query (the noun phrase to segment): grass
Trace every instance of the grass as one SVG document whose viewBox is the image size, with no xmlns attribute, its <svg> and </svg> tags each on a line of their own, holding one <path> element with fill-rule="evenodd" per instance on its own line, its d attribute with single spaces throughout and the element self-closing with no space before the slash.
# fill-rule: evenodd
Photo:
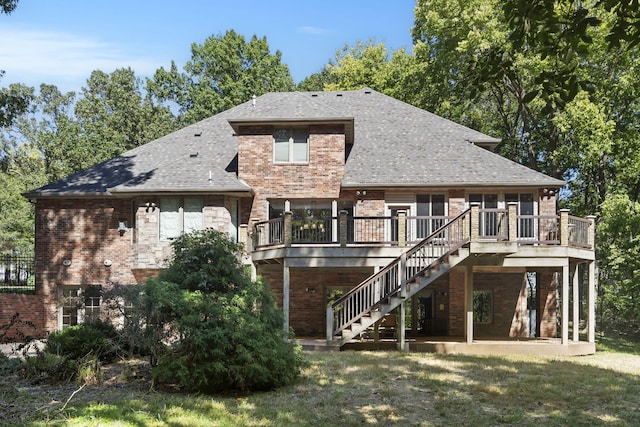
<svg viewBox="0 0 640 427">
<path fill-rule="evenodd" d="M 29 417 L 22 425 L 41 426 L 376 426 L 444 426 L 457 425 L 480 426 L 581 426 L 602 425 L 613 426 L 640 425 L 640 345 L 632 341 L 601 339 L 596 355 L 584 357 L 474 356 L 380 352 L 308 353 L 310 365 L 295 384 L 270 392 L 241 395 L 209 396 L 146 392 L 122 392 L 116 400 L 97 398 L 88 403 L 70 403 L 60 410 L 68 395 L 61 399 L 57 409 Z"/>
</svg>

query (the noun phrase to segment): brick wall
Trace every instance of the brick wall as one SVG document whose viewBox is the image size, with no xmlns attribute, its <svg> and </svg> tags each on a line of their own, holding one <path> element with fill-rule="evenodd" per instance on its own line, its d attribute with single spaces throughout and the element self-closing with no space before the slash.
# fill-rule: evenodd
<svg viewBox="0 0 640 427">
<path fill-rule="evenodd" d="M 372 274 L 373 268 L 290 268 L 290 308 L 289 319 L 290 325 L 294 330 L 296 336 L 319 337 L 325 337 L 327 294 L 329 289 L 341 288 L 348 291 Z M 260 265 L 257 272 L 268 282 L 277 299 L 280 308 L 282 307 L 283 295 L 283 267 L 278 265 Z"/>
<path fill-rule="evenodd" d="M 492 273 L 476 273 L 474 275 L 474 291 L 485 290 L 492 291 L 492 311 L 493 316 L 490 323 L 485 324 L 481 323 L 474 324 L 474 336 L 479 338 L 486 337 L 528 337 L 528 328 L 526 288 L 525 272 L 511 273 L 500 272 Z"/>
<path fill-rule="evenodd" d="M 474 272 L 474 290 L 487 290 L 492 292 L 493 314 L 491 323 L 485 324 L 474 323 L 474 336 L 479 338 L 486 337 L 528 337 L 530 327 L 527 309 L 527 298 L 526 277 L 524 272 L 497 272 Z M 538 293 L 537 322 L 536 328 L 537 334 L 542 337 L 556 337 L 556 310 L 555 277 L 552 271 L 546 270 L 542 273 L 538 272 Z M 448 313 L 449 335 L 460 337 L 464 336 L 465 312 L 464 302 L 465 276 L 465 269 L 453 269 L 448 275 L 449 306 Z"/>
<path fill-rule="evenodd" d="M 37 295 L 41 298 L 45 308 L 44 328 L 47 332 L 57 330 L 57 290 L 60 285 L 81 286 L 113 283 L 128 284 L 135 283 L 135 278 L 131 270 L 132 234 L 129 230 L 121 236 L 118 230 L 118 221 L 131 219 L 131 199 L 103 199 L 40 199 L 36 205 L 36 254 L 35 258 Z"/>
<path fill-rule="evenodd" d="M 538 308 L 537 312 L 538 318 L 538 325 L 537 329 L 541 337 L 557 337 L 557 297 L 556 290 L 558 285 L 557 278 L 557 273 L 549 269 L 537 271 L 538 289 Z"/>
<path fill-rule="evenodd" d="M 2 332 L 6 334 L 4 338 L 7 341 L 21 340 L 27 336 L 33 336 L 37 338 L 42 338 L 46 336 L 45 332 L 45 308 L 39 295 L 4 294 L 0 294 L 0 326 L 7 326 L 12 322 L 12 318 L 17 314 L 19 315 L 14 327 Z"/>
<path fill-rule="evenodd" d="M 448 273 L 449 283 L 449 335 L 459 337 L 464 336 L 465 332 L 465 283 L 466 273 L 464 268 L 454 268 Z"/>
<path fill-rule="evenodd" d="M 316 125 L 309 128 L 309 162 L 305 164 L 274 164 L 273 159 L 273 126 L 241 126 L 238 138 L 238 176 L 253 188 L 255 195 L 254 202 L 251 212 L 251 218 L 268 219 L 268 199 L 312 199 L 317 198 L 338 200 L 340 193 L 340 185 L 344 174 L 345 154 L 345 140 L 344 127 L 336 125 Z"/>
<path fill-rule="evenodd" d="M 455 189 L 457 190 L 449 190 L 448 197 L 449 210 L 448 215 L 454 217 L 462 213 L 465 209 L 465 190 Z"/>
<path fill-rule="evenodd" d="M 28 307 L 16 303 L 16 307 L 30 313 L 28 317 L 36 320 L 42 333 L 56 330 L 58 326 L 57 299 L 59 286 L 78 286 L 140 283 L 148 278 L 156 275 L 170 255 L 170 241 L 160 241 L 158 236 L 159 202 L 157 197 L 142 197 L 134 199 L 104 198 L 88 199 L 40 199 L 36 205 L 36 251 L 35 258 L 37 299 Z M 228 232 L 231 218 L 229 212 L 231 198 L 222 196 L 208 196 L 203 199 L 204 227 Z M 122 236 L 118 230 L 118 222 L 125 219 L 130 227 Z"/>
</svg>

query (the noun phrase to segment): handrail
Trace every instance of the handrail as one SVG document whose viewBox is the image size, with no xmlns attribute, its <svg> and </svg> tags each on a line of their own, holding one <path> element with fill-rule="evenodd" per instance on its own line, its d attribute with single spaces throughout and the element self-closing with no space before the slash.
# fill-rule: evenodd
<svg viewBox="0 0 640 427">
<path fill-rule="evenodd" d="M 468 209 L 437 230 L 399 257 L 395 259 L 378 272 L 369 277 L 332 304 L 328 310 L 331 314 L 331 331 L 327 330 L 327 336 L 337 334 L 355 322 L 378 305 L 385 299 L 401 291 L 407 283 L 411 281 L 435 264 L 470 241 L 470 210 Z"/>
<path fill-rule="evenodd" d="M 570 247 L 571 246 L 588 248 L 592 247 L 589 241 L 589 227 L 591 226 L 591 222 L 587 219 L 569 215 L 568 218 L 569 224 L 569 234 L 568 239 Z"/>
</svg>

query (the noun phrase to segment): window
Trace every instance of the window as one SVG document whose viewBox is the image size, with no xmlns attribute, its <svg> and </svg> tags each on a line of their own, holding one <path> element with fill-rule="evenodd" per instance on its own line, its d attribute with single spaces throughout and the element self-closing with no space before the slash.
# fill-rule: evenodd
<svg viewBox="0 0 640 427">
<path fill-rule="evenodd" d="M 292 211 L 292 238 L 294 243 L 329 243 L 337 240 L 337 217 L 333 214 L 332 202 L 327 200 L 293 200 L 288 203 L 282 200 L 270 200 L 269 211 L 270 219 L 281 217 L 286 210 Z"/>
<path fill-rule="evenodd" d="M 168 240 L 176 238 L 181 234 L 203 229 L 203 202 L 201 197 L 160 197 L 160 220 L 159 235 L 161 240 Z"/>
<path fill-rule="evenodd" d="M 500 233 L 505 231 L 501 225 L 502 216 L 498 214 L 497 210 L 498 206 L 498 194 L 469 194 L 469 203 L 480 203 L 480 210 L 484 210 L 480 217 L 480 237 L 499 237 Z"/>
<path fill-rule="evenodd" d="M 533 194 L 527 193 L 522 194 L 506 194 L 505 196 L 506 202 L 517 202 L 518 204 L 517 208 L 518 222 L 518 237 L 532 239 L 536 237 L 536 222 L 534 217 L 535 213 L 535 206 Z"/>
<path fill-rule="evenodd" d="M 482 290 L 478 290 L 473 292 L 473 315 L 474 323 L 492 323 L 492 295 L 491 291 Z"/>
<path fill-rule="evenodd" d="M 417 238 L 424 238 L 430 235 L 445 224 L 445 195 L 427 195 L 419 194 L 416 196 L 417 208 Z"/>
<path fill-rule="evenodd" d="M 273 158 L 275 163 L 303 163 L 308 162 L 308 128 L 295 128 L 287 129 L 281 128 L 274 131 L 274 139 Z"/>
<path fill-rule="evenodd" d="M 61 329 L 83 323 L 92 321 L 96 321 L 100 319 L 101 294 L 101 286 L 90 286 L 84 289 L 77 287 L 65 287 L 60 289 L 59 325 Z"/>
</svg>

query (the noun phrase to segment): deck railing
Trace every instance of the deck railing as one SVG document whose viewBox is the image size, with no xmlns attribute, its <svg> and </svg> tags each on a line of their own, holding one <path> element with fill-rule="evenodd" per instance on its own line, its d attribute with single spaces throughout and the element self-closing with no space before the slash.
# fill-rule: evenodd
<svg viewBox="0 0 640 427">
<path fill-rule="evenodd" d="M 360 216 L 356 217 L 346 217 L 347 235 L 348 243 L 357 245 L 370 244 L 397 244 L 398 240 L 398 216 L 385 216 L 381 217 L 367 216 Z"/>
<path fill-rule="evenodd" d="M 519 243 L 532 245 L 535 244 L 558 245 L 560 243 L 559 236 L 559 217 L 556 215 L 517 215 L 517 224 L 518 228 L 517 233 Z"/>
<path fill-rule="evenodd" d="M 568 216 L 569 235 L 568 238 L 570 246 L 582 247 L 587 248 L 591 247 L 589 236 L 589 232 L 591 227 L 591 220 L 573 216 Z"/>
<path fill-rule="evenodd" d="M 328 244 L 336 241 L 336 237 L 333 231 L 337 223 L 337 218 L 325 217 L 292 217 L 292 242 L 303 244 Z"/>
<path fill-rule="evenodd" d="M 272 246 L 284 244 L 284 218 L 278 218 L 266 221 L 262 221 L 255 224 L 253 235 L 255 248 Z"/>
<path fill-rule="evenodd" d="M 415 244 L 449 222 L 452 218 L 445 216 L 408 216 L 401 214 L 394 216 L 349 216 L 345 211 L 336 217 L 295 217 L 286 215 L 279 218 L 255 223 L 253 227 L 253 248 L 258 249 L 281 246 L 296 245 L 321 245 L 364 246 L 368 245 L 409 246 Z M 561 245 L 585 248 L 593 248 L 593 217 L 583 218 L 568 215 L 567 211 L 561 211 L 561 215 L 515 215 L 515 222 L 509 222 L 509 209 L 477 209 L 478 240 L 487 241 L 508 241 L 515 238 L 520 245 Z M 515 234 L 510 237 L 510 227 L 516 229 Z M 562 240 L 563 230 L 566 241 Z"/>
<path fill-rule="evenodd" d="M 485 240 L 496 240 L 501 241 L 508 240 L 508 218 L 506 209 L 479 209 L 479 238 Z"/>
</svg>

